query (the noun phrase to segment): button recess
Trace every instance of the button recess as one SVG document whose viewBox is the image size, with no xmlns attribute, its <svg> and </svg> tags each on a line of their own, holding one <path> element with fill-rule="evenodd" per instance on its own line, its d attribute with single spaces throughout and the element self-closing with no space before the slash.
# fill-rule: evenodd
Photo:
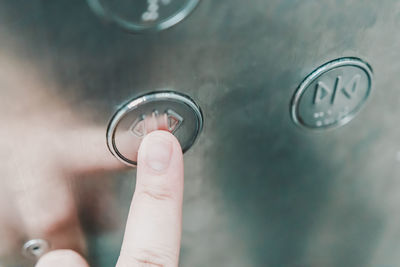
<svg viewBox="0 0 400 267">
<path fill-rule="evenodd" d="M 142 140 L 147 133 L 157 130 L 165 130 L 174 134 L 180 142 L 183 152 L 186 152 L 193 144 L 202 130 L 203 124 L 203 118 L 202 113 L 198 105 L 189 97 L 180 93 L 169 91 L 165 92 L 154 92 L 141 96 L 130 101 L 121 107 L 112 118 L 107 129 L 107 144 L 112 154 L 124 163 L 130 166 L 136 166 L 138 149 Z"/>
</svg>

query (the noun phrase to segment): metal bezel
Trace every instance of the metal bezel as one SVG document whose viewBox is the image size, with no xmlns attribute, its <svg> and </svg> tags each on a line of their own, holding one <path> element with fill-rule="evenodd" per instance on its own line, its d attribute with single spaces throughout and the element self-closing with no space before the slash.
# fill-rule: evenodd
<svg viewBox="0 0 400 267">
<path fill-rule="evenodd" d="M 202 112 L 200 108 L 190 97 L 180 93 L 169 91 L 156 91 L 135 98 L 129 101 L 117 110 L 117 111 L 111 119 L 107 129 L 107 133 L 106 135 L 107 141 L 107 145 L 111 153 L 119 160 L 125 164 L 132 167 L 137 167 L 137 162 L 132 161 L 123 156 L 118 150 L 115 143 L 115 132 L 121 120 L 126 114 L 140 106 L 146 103 L 155 101 L 160 100 L 166 100 L 178 102 L 182 103 L 190 107 L 195 114 L 198 121 L 197 125 L 198 127 L 196 134 L 191 143 L 186 146 L 188 147 L 182 147 L 183 153 L 184 153 L 194 144 L 197 139 L 203 128 L 203 116 Z"/>
<path fill-rule="evenodd" d="M 315 131 L 320 131 L 332 129 L 337 128 L 344 125 L 348 123 L 357 115 L 364 105 L 369 97 L 371 93 L 373 86 L 373 71 L 370 65 L 359 58 L 353 57 L 346 57 L 342 58 L 336 59 L 322 65 L 315 70 L 305 78 L 297 89 L 291 101 L 290 108 L 290 112 L 292 120 L 296 125 L 304 129 L 307 129 Z M 303 94 L 312 82 L 325 73 L 336 68 L 342 67 L 344 66 L 354 66 L 359 68 L 365 72 L 368 77 L 368 91 L 363 99 L 363 104 L 358 106 L 350 112 L 347 116 L 340 120 L 328 126 L 322 127 L 310 127 L 302 123 L 298 116 L 297 108 L 300 100 Z"/>
<path fill-rule="evenodd" d="M 198 5 L 201 0 L 191 0 L 182 8 L 172 15 L 160 21 L 161 22 L 151 26 L 140 25 L 136 23 L 131 22 L 118 16 L 118 15 L 106 10 L 100 0 L 87 0 L 89 7 L 99 16 L 113 23 L 130 32 L 136 33 L 155 32 L 167 29 L 177 24 L 190 15 Z"/>
</svg>

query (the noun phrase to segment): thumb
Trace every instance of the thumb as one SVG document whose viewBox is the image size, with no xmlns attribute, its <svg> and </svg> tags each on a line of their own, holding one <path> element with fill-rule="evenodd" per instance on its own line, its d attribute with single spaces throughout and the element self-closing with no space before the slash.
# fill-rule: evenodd
<svg viewBox="0 0 400 267">
<path fill-rule="evenodd" d="M 89 267 L 88 263 L 84 260 L 82 256 L 76 252 L 71 250 L 56 250 L 48 253 L 41 257 L 35 267 L 55 267 L 53 266 L 62 267 Z"/>
</svg>

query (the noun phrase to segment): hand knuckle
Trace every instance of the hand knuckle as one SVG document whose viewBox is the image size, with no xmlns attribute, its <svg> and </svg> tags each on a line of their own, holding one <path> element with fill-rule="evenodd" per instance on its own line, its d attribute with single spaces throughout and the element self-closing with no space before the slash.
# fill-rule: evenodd
<svg viewBox="0 0 400 267">
<path fill-rule="evenodd" d="M 171 191 L 165 188 L 161 187 L 145 187 L 138 191 L 138 196 L 142 198 L 146 198 L 152 200 L 157 200 L 166 201 L 173 200 L 174 198 L 174 196 Z"/>
<path fill-rule="evenodd" d="M 132 253 L 128 253 L 124 251 L 121 251 L 121 256 L 119 256 L 125 260 L 123 260 L 124 264 L 123 267 L 127 266 L 144 267 L 173 267 L 173 256 L 165 250 L 160 249 L 156 249 L 138 249 Z"/>
</svg>

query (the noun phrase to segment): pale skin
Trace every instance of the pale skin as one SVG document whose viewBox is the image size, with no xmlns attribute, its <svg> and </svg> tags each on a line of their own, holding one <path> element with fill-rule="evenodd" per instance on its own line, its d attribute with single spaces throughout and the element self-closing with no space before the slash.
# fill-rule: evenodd
<svg viewBox="0 0 400 267">
<path fill-rule="evenodd" d="M 14 265 L 20 254 L 22 244 L 28 240 L 39 238 L 50 242 L 52 250 L 40 258 L 36 266 L 70 266 L 74 267 L 89 266 L 81 255 L 86 255 L 86 244 L 78 213 L 79 204 L 76 198 L 76 188 L 82 188 L 80 176 L 88 177 L 124 169 L 124 165 L 114 158 L 107 149 L 104 138 L 104 128 L 92 124 L 90 109 L 77 111 L 69 105 L 59 95 L 59 91 L 69 91 L 58 88 L 57 83 L 50 80 L 51 76 L 31 62 L 20 58 L 11 37 L 4 33 L 0 25 L 0 39 L 10 41 L 9 47 L 3 42 L 0 48 L 0 121 L 8 127 L 0 133 L 0 158 L 2 162 L 0 172 L 0 261 Z M 133 198 L 120 257 L 116 266 L 178 266 L 181 229 L 181 214 L 183 183 L 183 168 L 181 147 L 175 137 L 166 131 L 154 131 L 146 136 L 141 144 L 138 161 L 136 190 Z M 106 185 L 101 191 L 103 202 L 93 205 L 106 208 L 100 211 L 86 210 L 91 217 L 96 218 L 98 214 L 111 213 L 116 208 Z M 90 195 L 81 202 L 82 205 L 87 201 L 94 203 L 100 200 Z M 112 222 L 105 222 L 106 227 L 120 227 Z M 162 164 L 162 156 L 167 159 L 168 164 Z M 164 151 L 162 143 L 170 147 Z M 98 192 L 99 188 L 86 193 Z M 148 155 L 152 155 L 154 160 L 150 161 Z M 126 144 L 135 147 L 139 144 Z M 112 178 L 106 180 L 112 184 Z M 87 113 L 88 117 L 80 116 Z"/>
<path fill-rule="evenodd" d="M 181 235 L 183 184 L 184 175 L 183 166 L 182 151 L 179 143 L 173 135 L 165 131 L 154 131 L 146 136 L 140 146 L 138 159 L 136 189 L 134 193 L 126 226 L 121 252 L 116 267 L 133 267 L 152 266 L 173 267 L 178 265 Z M 78 252 L 63 249 L 51 251 L 40 258 L 36 267 L 89 267 L 87 262 Z"/>
</svg>

